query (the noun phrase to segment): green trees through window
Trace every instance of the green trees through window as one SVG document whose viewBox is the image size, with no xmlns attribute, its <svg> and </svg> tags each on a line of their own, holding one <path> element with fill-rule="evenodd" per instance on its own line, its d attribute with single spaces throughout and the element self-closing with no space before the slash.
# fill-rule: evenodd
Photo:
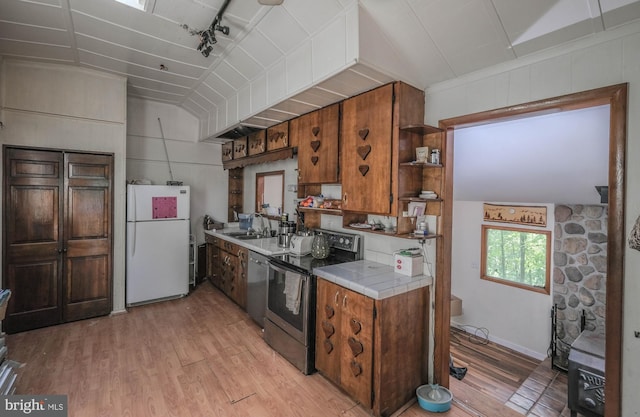
<svg viewBox="0 0 640 417">
<path fill-rule="evenodd" d="M 550 232 L 527 229 L 512 228 L 482 225 L 482 278 L 489 280 L 549 294 Z"/>
</svg>

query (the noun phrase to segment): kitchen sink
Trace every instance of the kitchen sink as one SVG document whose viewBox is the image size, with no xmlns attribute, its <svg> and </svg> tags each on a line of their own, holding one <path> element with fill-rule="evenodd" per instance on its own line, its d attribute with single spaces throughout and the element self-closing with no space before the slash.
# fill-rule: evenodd
<svg viewBox="0 0 640 417">
<path fill-rule="evenodd" d="M 246 240 L 257 239 L 262 238 L 262 236 L 254 233 L 248 232 L 227 232 L 222 234 L 224 234 L 224 235 L 235 238 L 241 240 Z"/>
<path fill-rule="evenodd" d="M 235 238 L 241 240 L 245 240 L 260 239 L 264 236 L 253 234 L 248 234 L 250 235 L 244 234 L 246 235 L 242 235 L 232 236 Z"/>
</svg>

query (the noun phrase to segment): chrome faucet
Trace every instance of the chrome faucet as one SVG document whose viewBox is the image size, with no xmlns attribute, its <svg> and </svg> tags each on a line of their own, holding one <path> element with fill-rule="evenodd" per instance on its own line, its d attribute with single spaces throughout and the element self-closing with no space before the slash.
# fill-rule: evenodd
<svg viewBox="0 0 640 417">
<path fill-rule="evenodd" d="M 271 230 L 270 221 L 271 220 L 267 219 L 267 226 L 265 226 L 264 218 L 263 214 L 259 213 L 254 213 L 254 217 L 259 217 L 260 219 L 260 230 L 256 231 L 259 232 L 257 233 L 265 237 L 271 237 Z"/>
</svg>

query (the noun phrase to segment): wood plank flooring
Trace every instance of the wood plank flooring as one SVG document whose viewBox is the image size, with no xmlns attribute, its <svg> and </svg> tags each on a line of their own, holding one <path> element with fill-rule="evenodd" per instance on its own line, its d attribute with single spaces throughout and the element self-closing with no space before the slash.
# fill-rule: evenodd
<svg viewBox="0 0 640 417">
<path fill-rule="evenodd" d="M 306 377 L 263 342 L 261 329 L 253 323 L 247 314 L 205 281 L 186 298 L 131 308 L 128 313 L 60 325 L 7 336 L 9 357 L 23 364 L 19 372 L 16 394 L 68 394 L 70 417 L 112 416 L 125 417 L 161 416 L 194 417 L 214 416 L 227 417 L 323 416 L 364 417 L 370 414 L 317 373 Z M 463 381 L 451 380 L 455 401 L 450 411 L 438 415 L 453 417 L 485 416 L 504 417 L 522 415 L 503 405 L 510 389 L 515 392 L 522 376 L 495 371 L 496 361 L 489 352 L 482 360 L 465 353 L 462 346 L 452 348 L 456 361 L 468 363 L 470 369 Z M 430 415 L 414 403 L 395 413 L 404 417 L 422 417 Z M 526 370 L 535 364 L 525 361 Z M 493 381 L 486 373 L 496 376 Z M 511 359 L 497 359 L 509 363 Z M 510 367 L 517 369 L 515 361 Z"/>
</svg>

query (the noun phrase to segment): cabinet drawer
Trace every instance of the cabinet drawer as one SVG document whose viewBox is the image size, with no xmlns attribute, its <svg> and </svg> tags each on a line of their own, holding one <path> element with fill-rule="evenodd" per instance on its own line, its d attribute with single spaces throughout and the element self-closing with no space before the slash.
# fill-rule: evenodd
<svg viewBox="0 0 640 417">
<path fill-rule="evenodd" d="M 218 247 L 223 250 L 237 257 L 239 252 L 242 248 L 242 247 L 236 244 L 226 240 L 222 239 L 218 239 Z"/>
<path fill-rule="evenodd" d="M 266 130 L 261 130 L 253 133 L 248 136 L 248 155 L 255 155 L 263 153 L 266 151 Z"/>
</svg>

